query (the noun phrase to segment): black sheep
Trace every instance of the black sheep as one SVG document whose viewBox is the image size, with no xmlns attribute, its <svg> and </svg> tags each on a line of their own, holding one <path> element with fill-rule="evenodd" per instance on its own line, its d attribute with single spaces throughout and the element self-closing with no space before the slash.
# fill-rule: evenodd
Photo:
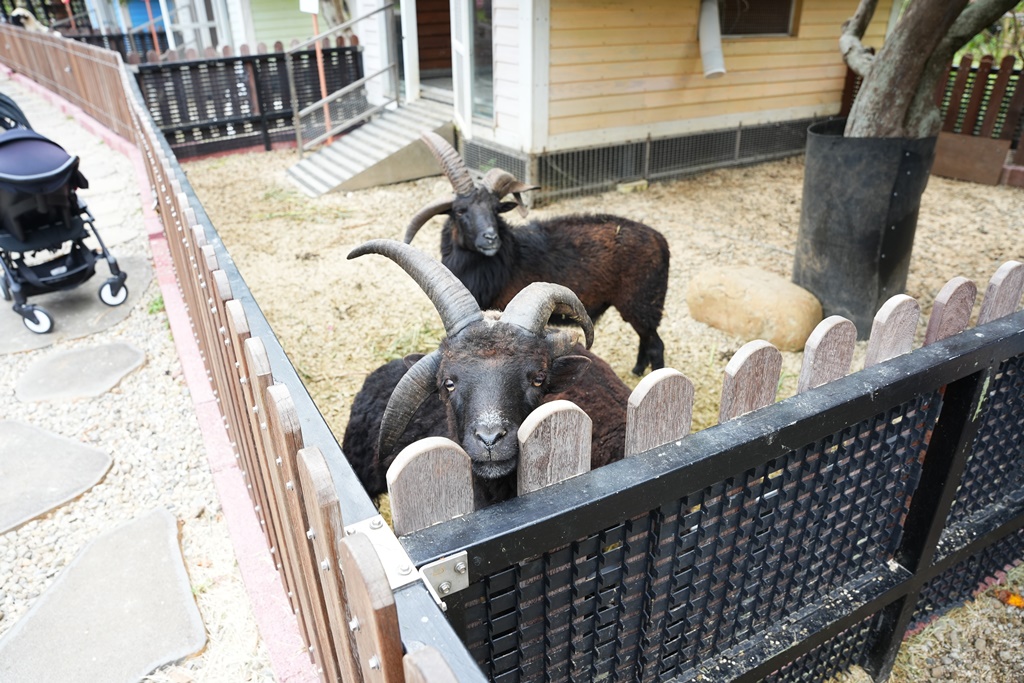
<svg viewBox="0 0 1024 683">
<path fill-rule="evenodd" d="M 579 297 L 594 322 L 612 305 L 641 338 L 634 373 L 640 376 L 649 365 L 653 370 L 664 367 L 664 345 L 657 331 L 662 316 L 667 287 L 670 252 L 664 236 L 647 225 L 618 216 L 606 214 L 563 216 L 512 227 L 500 215 L 517 207 L 525 213 L 520 197 L 522 192 L 538 188 L 524 185 L 502 169 L 491 169 L 477 185 L 457 152 L 439 135 L 427 132 L 422 138 L 438 160 L 456 192 L 451 196 L 433 202 L 416 213 L 406 230 L 404 241 L 409 244 L 421 226 L 434 215 L 448 214 L 441 238 L 442 261 L 467 287 L 483 309 L 503 309 L 517 292 L 532 282 L 553 282 L 567 287 Z M 516 201 L 501 201 L 511 193 Z"/>
<path fill-rule="evenodd" d="M 515 495 L 518 448 L 517 431 L 523 420 L 541 403 L 563 398 L 578 404 L 593 420 L 592 468 L 623 458 L 626 406 L 630 390 L 605 362 L 576 343 L 578 332 L 545 327 L 552 313 L 564 316 L 582 326 L 588 347 L 593 340 L 593 326 L 579 300 L 567 288 L 547 283 L 532 284 L 510 303 L 503 314 L 483 313 L 467 289 L 438 262 L 399 241 L 374 240 L 354 249 L 349 258 L 373 252 L 387 256 L 404 268 L 428 294 L 442 318 L 447 334 L 437 350 L 425 356 L 393 361 L 370 373 L 353 403 L 342 449 L 367 492 L 373 496 L 386 491 L 385 472 L 403 446 L 429 436 L 445 436 L 460 444 L 471 457 L 478 505 L 489 504 Z"/>
</svg>

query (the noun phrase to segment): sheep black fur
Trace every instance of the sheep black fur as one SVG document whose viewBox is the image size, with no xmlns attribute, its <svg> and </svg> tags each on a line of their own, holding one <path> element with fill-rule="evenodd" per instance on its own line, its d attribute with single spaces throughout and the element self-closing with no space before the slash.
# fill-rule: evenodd
<svg viewBox="0 0 1024 683">
<path fill-rule="evenodd" d="M 373 498 L 386 491 L 385 472 L 401 449 L 417 440 L 431 436 L 444 436 L 458 443 L 463 441 L 455 432 L 454 417 L 446 405 L 436 394 L 421 404 L 393 453 L 381 460 L 377 451 L 377 442 L 382 415 L 393 390 L 407 370 L 409 363 L 400 359 L 389 362 L 368 375 L 354 401 L 342 445 L 343 451 L 366 490 Z M 591 362 L 578 380 L 563 391 L 545 394 L 537 404 L 562 399 L 572 401 L 589 415 L 593 423 L 591 461 L 592 469 L 623 458 L 624 453 L 626 408 L 630 391 L 607 363 L 578 344 L 572 354 L 586 357 Z M 493 479 L 475 478 L 475 495 L 478 507 L 515 497 L 517 473 L 513 471 L 508 475 Z"/>
<path fill-rule="evenodd" d="M 447 219 L 441 235 L 442 262 L 465 284 L 482 308 L 501 310 L 516 293 L 532 282 L 557 282 L 576 293 L 594 322 L 612 305 L 616 308 L 625 322 L 633 327 L 640 339 L 634 374 L 641 375 L 648 366 L 655 370 L 664 367 L 664 345 L 657 331 L 662 315 L 667 289 L 670 254 L 664 235 L 644 224 L 610 214 L 574 215 L 532 221 L 514 228 L 499 215 L 498 209 L 504 205 L 481 192 L 472 200 L 493 205 L 490 219 L 501 245 L 492 257 L 480 252 L 474 245 L 475 228 L 466 226 L 458 215 L 459 199 L 454 200 L 453 215 Z"/>
<path fill-rule="evenodd" d="M 502 309 L 519 290 L 533 282 L 550 282 L 566 286 L 577 295 L 594 321 L 612 305 L 641 338 L 634 373 L 640 376 L 649 365 L 653 369 L 664 368 L 664 345 L 657 331 L 662 315 L 667 288 L 670 253 L 664 235 L 642 223 L 609 214 L 572 215 L 532 221 L 520 227 L 510 226 L 500 215 L 517 207 L 525 217 L 521 194 L 538 187 L 525 185 L 501 169 L 493 168 L 479 181 L 474 180 L 458 152 L 442 136 L 428 132 L 421 137 L 450 181 L 455 194 L 433 201 L 415 214 L 405 232 L 405 242 L 409 244 L 421 226 L 433 215 L 448 214 L 441 238 L 442 263 L 464 283 L 483 309 Z M 501 201 L 508 195 L 516 201 Z"/>
</svg>

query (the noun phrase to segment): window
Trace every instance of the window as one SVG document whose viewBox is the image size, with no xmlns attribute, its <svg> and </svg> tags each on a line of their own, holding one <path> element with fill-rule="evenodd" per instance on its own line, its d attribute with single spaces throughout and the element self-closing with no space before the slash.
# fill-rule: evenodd
<svg viewBox="0 0 1024 683">
<path fill-rule="evenodd" d="M 794 27 L 795 0 L 720 0 L 721 35 L 726 36 L 769 35 L 792 35 Z"/>
</svg>

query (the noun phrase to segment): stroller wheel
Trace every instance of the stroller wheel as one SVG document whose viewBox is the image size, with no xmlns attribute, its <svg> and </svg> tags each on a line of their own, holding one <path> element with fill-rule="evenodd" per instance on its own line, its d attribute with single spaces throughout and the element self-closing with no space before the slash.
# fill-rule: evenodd
<svg viewBox="0 0 1024 683">
<path fill-rule="evenodd" d="M 12 298 L 7 281 L 6 275 L 2 275 L 4 276 L 0 276 L 0 293 L 5 301 L 11 301 Z"/>
<path fill-rule="evenodd" d="M 23 323 L 27 329 L 36 334 L 45 334 L 49 332 L 53 329 L 53 319 L 44 309 L 34 306 L 24 310 L 23 317 Z"/>
<path fill-rule="evenodd" d="M 114 287 L 115 282 L 107 281 L 99 288 L 99 297 L 102 302 L 109 306 L 117 306 L 123 303 L 127 299 L 128 293 L 127 285 L 121 284 L 115 294 Z"/>
</svg>

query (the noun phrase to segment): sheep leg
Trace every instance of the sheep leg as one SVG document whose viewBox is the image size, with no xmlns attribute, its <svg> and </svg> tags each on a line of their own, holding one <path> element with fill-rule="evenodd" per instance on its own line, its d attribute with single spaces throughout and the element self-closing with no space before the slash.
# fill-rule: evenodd
<svg viewBox="0 0 1024 683">
<path fill-rule="evenodd" d="M 664 344 L 657 332 L 653 331 L 647 333 L 637 330 L 640 336 L 638 355 L 636 364 L 632 371 L 634 375 L 641 376 L 649 364 L 653 371 L 664 367 Z"/>
</svg>

